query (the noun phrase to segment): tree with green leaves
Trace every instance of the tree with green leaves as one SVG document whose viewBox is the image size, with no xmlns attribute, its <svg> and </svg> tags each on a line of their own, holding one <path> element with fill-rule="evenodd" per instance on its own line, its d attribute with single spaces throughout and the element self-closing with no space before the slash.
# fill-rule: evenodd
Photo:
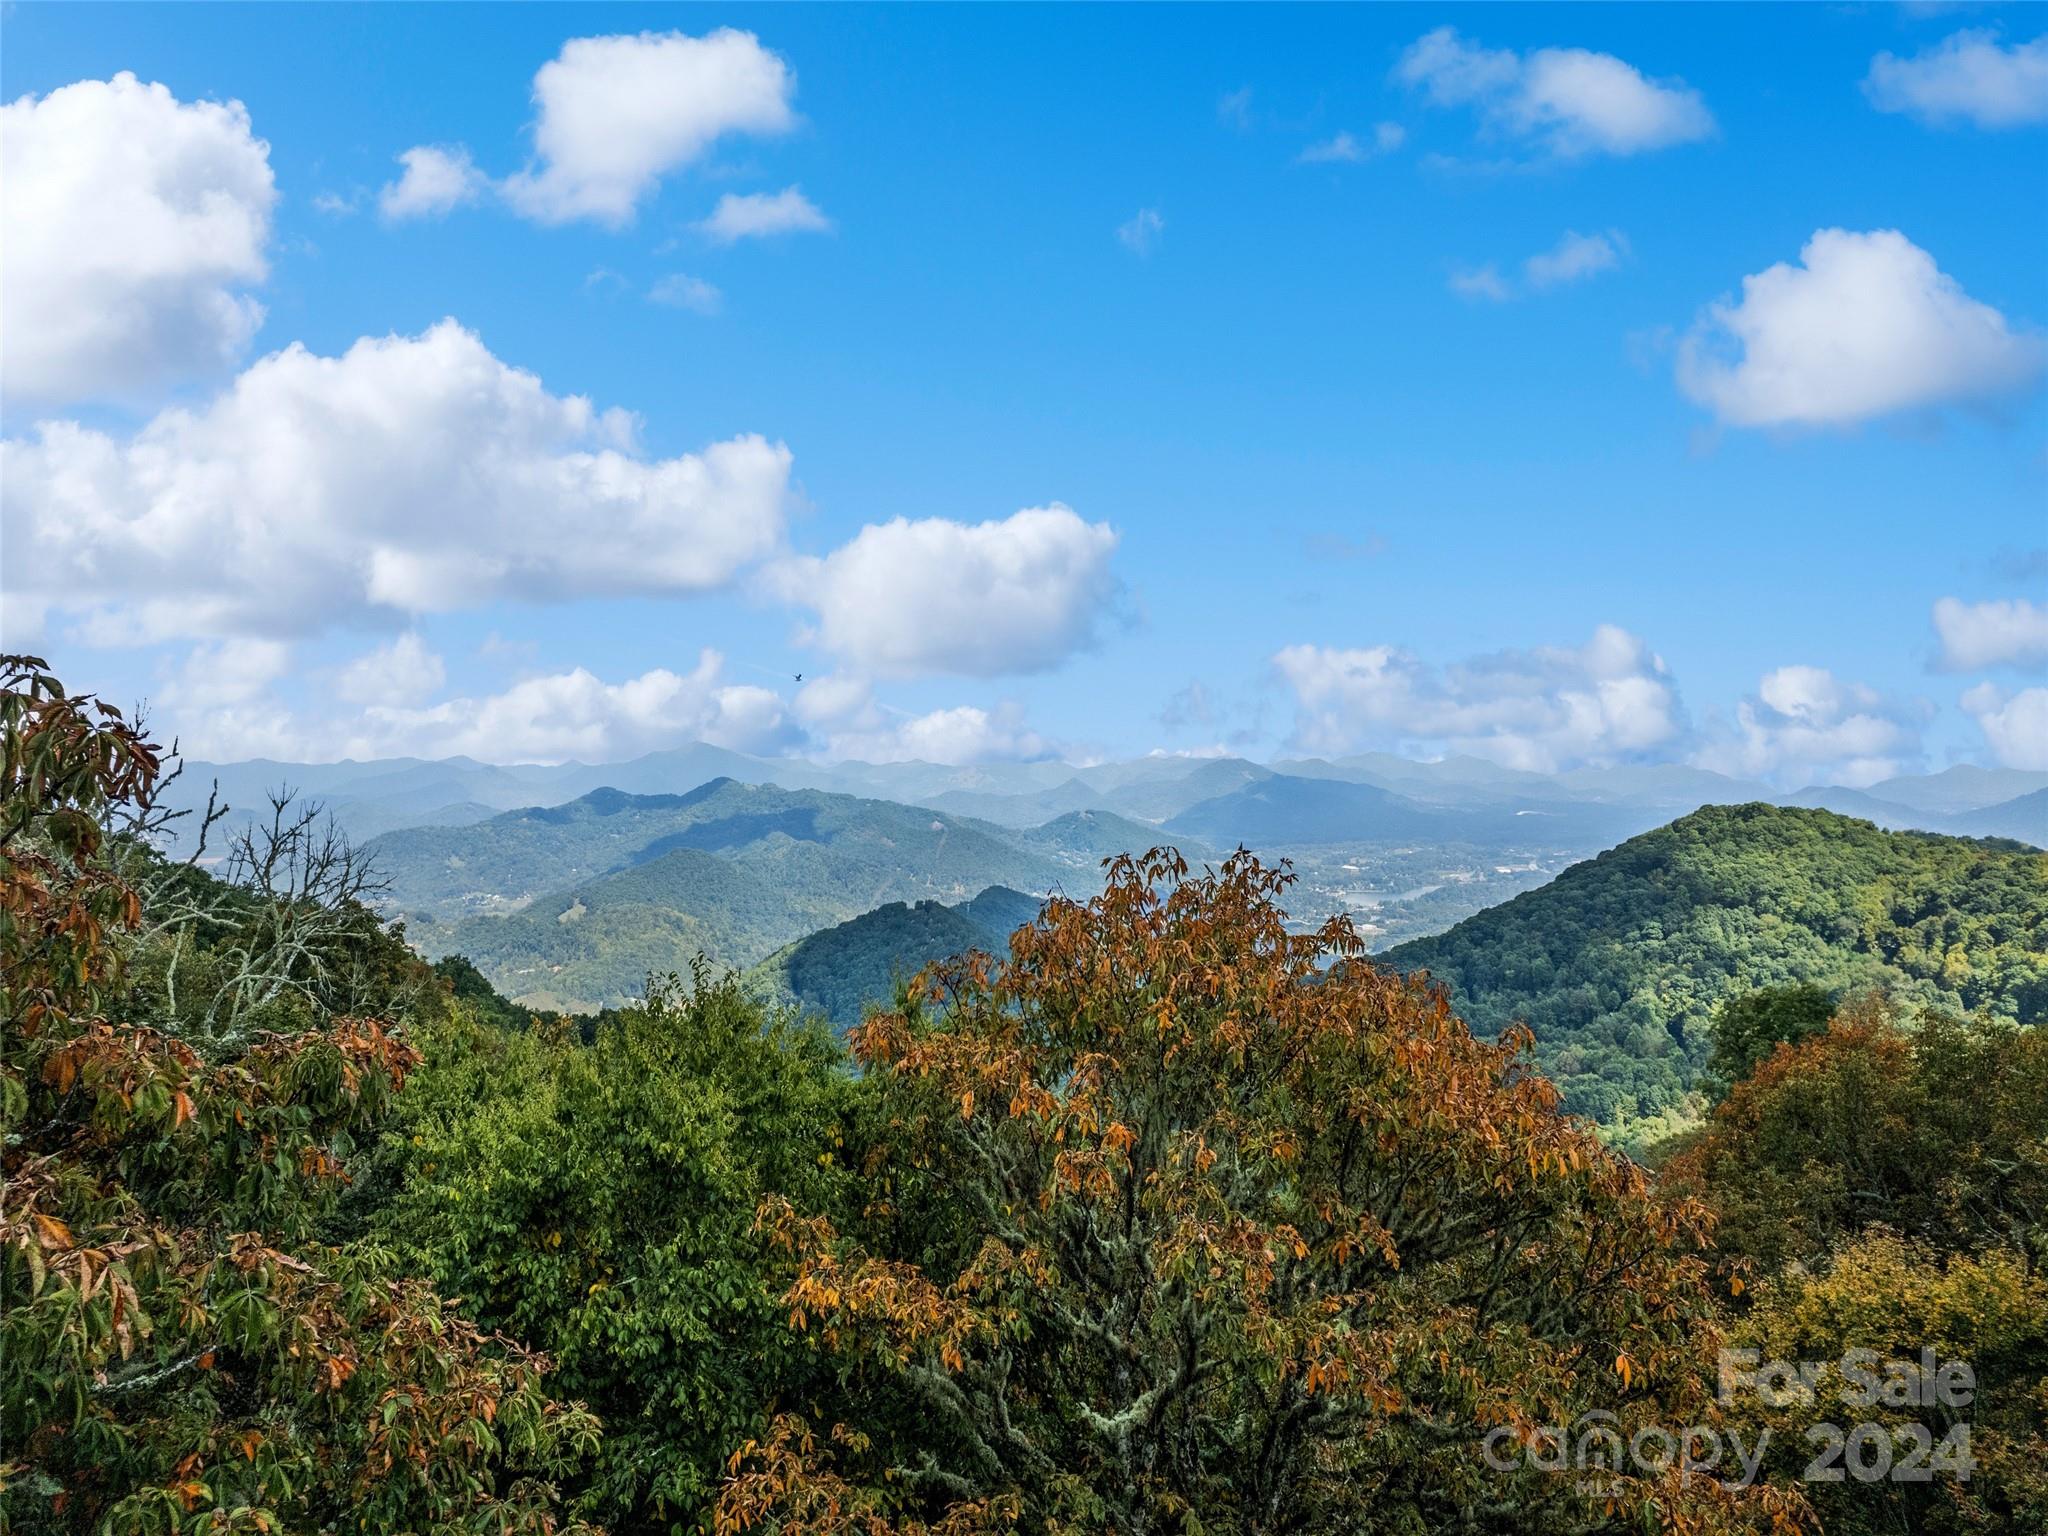
<svg viewBox="0 0 2048 1536">
<path fill-rule="evenodd" d="M 753 1220 L 758 1203 L 771 1191 L 824 1211 L 859 1206 L 858 1175 L 843 1162 L 860 1088 L 829 1028 L 765 1010 L 701 963 L 687 980 L 657 979 L 643 1003 L 604 1015 L 587 1032 L 561 1025 L 516 1034 L 462 1020 L 423 1037 L 426 1058 L 386 1142 L 397 1158 L 390 1203 L 374 1220 L 382 1239 L 485 1323 L 548 1352 L 559 1388 L 591 1404 L 607 1425 L 603 1446 L 579 1486 L 588 1513 L 616 1531 L 689 1531 L 708 1524 L 726 1457 L 742 1440 L 765 1431 L 770 1405 L 812 1403 L 828 1379 L 820 1363 L 784 1325 L 779 1264 Z"/>
<path fill-rule="evenodd" d="M 1972 1466 L 1952 1455 L 1932 1460 L 1933 1477 L 1805 1483 L 1830 1536 L 2048 1530 L 2048 1070 L 2048 1030 L 1935 1012 L 1910 1019 L 1880 1000 L 1864 998 L 1800 1042 L 1780 1046 L 1732 1089 L 1697 1142 L 1671 1161 L 1663 1177 L 1675 1194 L 1698 1196 L 1718 1218 L 1707 1254 L 1732 1293 L 1729 1342 L 1766 1360 L 1840 1362 L 1850 1349 L 1917 1361 L 1923 1348 L 1973 1371 L 1973 1398 L 1962 1412 L 1943 1404 L 1874 1405 L 1851 1416 L 1883 1426 L 1885 1455 L 1906 1460 L 1922 1430 L 1938 1445 L 1965 1424 Z M 1836 1418 L 1843 1373 L 1827 1365 L 1817 1401 L 1770 1404 L 1745 1393 L 1732 1412 L 1746 1438 L 1772 1430 L 1771 1474 L 1785 1486 L 1803 1482 L 1811 1424 Z"/>
<path fill-rule="evenodd" d="M 293 988 L 307 1014 L 294 1026 L 184 1039 L 176 1012 L 149 1024 L 124 1015 L 138 946 L 169 940 L 129 874 L 150 856 L 108 829 L 147 816 L 162 763 L 157 749 L 108 705 L 68 693 L 35 657 L 0 658 L 0 998 L 5 1197 L 0 1223 L 0 1526 L 27 1532 L 568 1532 L 551 1484 L 593 1449 L 598 1427 L 586 1410 L 551 1398 L 540 1356 L 476 1329 L 419 1280 L 397 1276 L 374 1250 L 334 1248 L 318 1236 L 365 1144 L 419 1057 L 386 1020 L 328 1012 L 320 983 Z M 220 935 L 230 949 L 269 954 L 269 939 L 237 929 Z"/>
<path fill-rule="evenodd" d="M 1836 1010 L 1836 998 L 1827 990 L 1808 982 L 1764 988 L 1729 998 L 1714 1012 L 1712 1049 L 1707 1068 L 1727 1084 L 1746 1076 L 1780 1044 L 1793 1044 L 1826 1028 Z"/>
</svg>

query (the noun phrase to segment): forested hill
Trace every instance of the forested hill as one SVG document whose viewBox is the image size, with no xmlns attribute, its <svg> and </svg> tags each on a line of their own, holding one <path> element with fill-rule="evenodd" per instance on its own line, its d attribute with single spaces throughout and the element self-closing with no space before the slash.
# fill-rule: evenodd
<svg viewBox="0 0 2048 1536">
<path fill-rule="evenodd" d="M 1709 1021 L 1716 1006 L 1733 992 L 1804 981 L 1845 992 L 1878 987 L 1909 1001 L 2032 1021 L 2048 1018 L 2048 856 L 2008 843 L 1894 832 L 1828 812 L 1755 805 L 1705 808 L 1569 869 L 1552 882 L 1430 937 L 1389 949 L 1378 961 L 1402 970 L 1425 969 L 1449 985 L 1457 1010 L 1483 1035 L 1523 1019 L 1537 1036 L 1537 1061 L 1564 1091 L 1567 1108 L 1609 1122 L 1668 1111 L 1680 1102 L 1710 1050 Z"/>
<path fill-rule="evenodd" d="M 1042 899 L 996 885 L 956 907 L 935 902 L 891 903 L 787 945 L 747 974 L 748 989 L 769 1002 L 793 1004 L 827 1018 L 840 1030 L 859 1023 L 868 1004 L 890 1002 L 896 985 L 929 964 L 972 950 L 1006 954 L 1010 933 L 1037 918 Z"/>
<path fill-rule="evenodd" d="M 465 827 L 422 827 L 376 837 L 366 847 L 391 887 L 386 903 L 392 912 L 441 920 L 518 910 L 544 893 L 563 892 L 680 849 L 693 849 L 737 864 L 822 914 L 843 918 L 891 899 L 964 899 L 992 884 L 1049 890 L 1067 874 L 1067 866 L 1049 855 L 1016 846 L 999 828 L 891 802 L 718 779 L 678 795 L 636 795 L 600 788 L 564 805 L 517 810 Z M 806 930 L 803 926 L 777 934 L 777 944 Z"/>
</svg>

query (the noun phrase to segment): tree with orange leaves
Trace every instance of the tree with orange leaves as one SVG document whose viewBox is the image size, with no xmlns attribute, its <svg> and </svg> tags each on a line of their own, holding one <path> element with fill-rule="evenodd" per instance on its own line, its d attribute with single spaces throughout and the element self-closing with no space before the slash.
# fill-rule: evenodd
<svg viewBox="0 0 2048 1536">
<path fill-rule="evenodd" d="M 840 1362 L 849 1406 L 830 1427 L 788 1414 L 734 1457 L 719 1528 L 814 1536 L 843 1532 L 1362 1532 L 1375 1531 L 1791 1528 L 1799 1501 L 1631 1465 L 1604 1477 L 1544 1470 L 1521 1452 L 1591 1410 L 1610 1412 L 1620 1433 L 1706 1419 L 1717 1335 L 1703 1267 L 1701 1209 L 1662 1203 L 1639 1172 L 1558 1112 L 1555 1090 L 1521 1066 L 1522 1036 L 1476 1042 L 1427 983 L 1375 971 L 1346 920 L 1304 935 L 1288 929 L 1278 901 L 1289 877 L 1242 853 L 1197 876 L 1170 849 L 1112 863 L 1105 894 L 1085 905 L 1054 900 L 1001 964 L 976 956 L 927 974 L 915 996 L 854 1032 L 853 1047 L 880 1096 L 880 1120 L 867 1153 L 872 1203 L 846 1230 L 782 1201 L 764 1202 L 759 1221 L 791 1255 L 790 1322 Z"/>
</svg>

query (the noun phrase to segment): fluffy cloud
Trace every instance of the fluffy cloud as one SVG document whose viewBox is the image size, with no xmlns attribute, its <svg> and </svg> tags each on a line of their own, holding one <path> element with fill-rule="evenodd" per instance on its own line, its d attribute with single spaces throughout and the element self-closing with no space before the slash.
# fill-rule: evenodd
<svg viewBox="0 0 2048 1536">
<path fill-rule="evenodd" d="M 2014 329 L 1999 311 L 1971 298 L 1927 254 L 1895 229 L 1863 233 L 1823 228 L 1805 244 L 1798 267 L 1783 262 L 1744 279 L 1741 301 L 1723 300 L 1709 307 L 1679 348 L 1677 376 L 1682 391 L 1730 424 L 1744 426 L 1845 426 L 1888 413 L 1989 396 L 2024 387 L 2038 375 L 2045 357 L 2042 339 L 2031 331 Z"/>
<path fill-rule="evenodd" d="M 784 60 L 746 32 L 723 28 L 700 38 L 674 32 L 572 39 L 535 76 L 532 93 L 539 113 L 534 135 L 538 166 L 505 181 L 503 192 L 518 212 L 554 225 L 586 217 L 613 226 L 625 224 L 663 176 L 701 158 L 718 139 L 731 133 L 778 134 L 793 128 L 795 79 Z"/>
<path fill-rule="evenodd" d="M 1297 698 L 1294 747 L 1313 752 L 1346 751 L 1369 746 L 1468 753 L 1510 766 L 1541 771 L 1635 758 L 1672 743 L 1683 731 L 1676 692 L 1663 662 L 1624 629 L 1602 624 L 1584 647 L 1507 651 L 1438 669 L 1391 645 L 1351 650 L 1298 644 L 1276 654 L 1273 665 Z"/>
<path fill-rule="evenodd" d="M 1709 745 L 1697 757 L 1702 766 L 1737 775 L 1772 779 L 1790 788 L 1825 782 L 1861 787 L 1899 773 L 1920 751 L 1917 713 L 1912 707 L 1887 700 L 1867 686 L 1841 681 L 1824 668 L 1789 664 L 1762 677 L 1757 694 L 1738 705 L 1735 736 Z"/>
<path fill-rule="evenodd" d="M 257 362 L 204 408 L 167 410 L 126 440 L 65 420 L 4 446 L 5 593 L 30 607 L 84 611 L 89 635 L 105 642 L 181 635 L 304 634 L 345 618 L 439 612 L 498 599 L 545 601 L 614 594 L 674 595 L 715 589 L 781 545 L 790 456 L 783 446 L 744 436 L 670 459 L 652 459 L 636 450 L 632 417 L 547 391 L 537 377 L 499 362 L 469 330 L 447 320 L 419 336 L 360 340 L 340 357 L 320 357 L 297 345 Z"/>
<path fill-rule="evenodd" d="M 527 678 L 496 695 L 461 698 L 423 707 L 372 707 L 366 710 L 345 750 L 349 756 L 389 755 L 410 752 L 473 756 L 492 761 L 612 761 L 697 740 L 746 752 L 776 752 L 794 745 L 798 738 L 778 694 L 763 687 L 721 684 L 722 657 L 707 649 L 689 674 L 658 668 L 616 684 L 604 682 L 586 669 Z"/>
<path fill-rule="evenodd" d="M 1019 711 L 1009 705 L 992 712 L 973 705 L 934 711 L 902 721 L 893 734 L 889 755 L 900 759 L 959 765 L 996 761 L 1036 760 L 1054 755 L 1044 739 L 1024 726 Z M 869 760 L 890 760 L 886 757 L 871 756 Z"/>
<path fill-rule="evenodd" d="M 336 681 L 336 692 L 345 701 L 366 706 L 401 706 L 419 704 L 440 690 L 445 680 L 445 666 L 440 656 L 428 650 L 418 634 L 408 632 L 387 645 L 364 654 L 344 667 Z"/>
<path fill-rule="evenodd" d="M 404 169 L 400 179 L 383 187 L 379 195 L 379 211 L 385 219 L 392 221 L 443 215 L 458 206 L 476 201 L 490 184 L 473 163 L 468 150 L 460 146 L 419 146 L 406 150 L 397 157 Z"/>
<path fill-rule="evenodd" d="M 2025 599 L 1967 603 L 1946 596 L 1935 603 L 1932 617 L 1941 642 L 1941 661 L 1945 669 L 1959 671 L 2002 665 L 2038 666 L 2048 661 L 2048 608 Z"/>
<path fill-rule="evenodd" d="M 831 232 L 832 221 L 793 185 L 776 194 L 723 194 L 710 215 L 695 226 L 715 243 L 730 245 L 741 240 L 801 232 Z"/>
<path fill-rule="evenodd" d="M 989 710 L 974 706 L 944 708 L 913 716 L 885 709 L 874 700 L 871 684 L 858 674 L 841 673 L 811 680 L 798 691 L 792 707 L 794 715 L 822 739 L 829 757 L 872 762 L 920 761 L 957 766 L 988 762 L 1036 760 L 1055 755 L 1052 745 L 1025 725 L 1020 708 L 1008 702 Z"/>
<path fill-rule="evenodd" d="M 1156 208 L 1141 208 L 1131 219 L 1118 227 L 1116 237 L 1127 249 L 1140 256 L 1148 256 L 1156 246 L 1163 234 L 1166 221 Z"/>
<path fill-rule="evenodd" d="M 255 137 L 241 103 L 181 103 L 164 87 L 122 72 L 109 81 L 85 81 L 0 106 L 0 207 L 7 231 L 5 284 L 0 286 L 1 383 L 11 401 L 141 400 L 181 379 L 230 367 L 240 358 L 265 312 L 243 289 L 263 279 L 275 195 L 267 144 Z"/>
<path fill-rule="evenodd" d="M 1995 759 L 2005 767 L 2048 772 L 2048 688 L 2035 687 L 2008 694 L 1991 683 L 1981 684 L 1964 693 L 1961 702 L 1965 710 L 1974 716 Z"/>
<path fill-rule="evenodd" d="M 1404 52 L 1396 77 L 1423 90 L 1437 106 L 1474 106 L 1493 130 L 1537 141 L 1553 154 L 1567 158 L 1596 153 L 1627 155 L 1705 138 L 1715 131 L 1714 121 L 1698 92 L 1679 81 L 1653 82 L 1628 63 L 1611 55 L 1572 48 L 1545 48 L 1521 56 L 1510 50 L 1490 50 L 1468 42 L 1447 25 L 1426 34 Z"/>
<path fill-rule="evenodd" d="M 1087 523 L 1068 507 L 1056 504 L 973 525 L 940 519 L 903 520 L 868 526 L 847 544 L 823 558 L 791 559 L 774 574 L 774 586 L 787 598 L 818 613 L 810 638 L 869 676 L 939 673 L 985 676 L 1046 670 L 1091 642 L 1117 590 L 1109 565 L 1118 537 L 1110 525 Z"/>
<path fill-rule="evenodd" d="M 376 698 L 356 714 L 295 716 L 267 687 L 269 676 L 232 694 L 217 685 L 205 695 L 183 691 L 186 676 L 217 677 L 238 652 L 263 643 L 236 641 L 198 647 L 161 700 L 181 735 L 186 752 L 218 761 L 259 756 L 308 761 L 409 755 L 436 757 L 463 755 L 494 762 L 613 761 L 698 740 L 750 753 L 789 751 L 802 741 L 779 696 L 767 688 L 723 683 L 723 658 L 706 649 L 686 674 L 660 668 L 611 684 L 584 669 L 525 677 L 499 693 L 459 697 L 432 703 L 398 696 L 408 687 L 439 691 L 441 663 L 421 646 L 403 641 L 360 660 L 342 675 L 365 685 L 373 673 L 400 674 L 399 689 Z"/>
<path fill-rule="evenodd" d="M 1985 129 L 2003 129 L 2048 121 L 2048 35 L 2014 47 L 2001 45 L 1993 32 L 1981 29 L 1958 31 L 1936 47 L 1908 59 L 1883 52 L 1874 57 L 1863 88 L 1874 106 L 1883 111 L 1908 114 L 1931 125 L 1948 126 L 1964 120 Z"/>
<path fill-rule="evenodd" d="M 253 638 L 233 638 L 195 647 L 159 692 L 160 703 L 174 711 L 204 713 L 246 705 L 263 697 L 271 687 L 287 674 L 291 661 L 291 648 L 282 642 Z"/>
</svg>

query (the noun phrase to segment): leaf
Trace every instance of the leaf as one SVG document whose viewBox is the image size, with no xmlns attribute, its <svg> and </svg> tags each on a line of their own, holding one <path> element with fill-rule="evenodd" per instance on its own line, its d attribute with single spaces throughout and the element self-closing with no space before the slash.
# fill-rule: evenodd
<svg viewBox="0 0 2048 1536">
<path fill-rule="evenodd" d="M 74 1239 L 67 1225 L 60 1220 L 37 1212 L 34 1217 L 43 1247 L 68 1251 L 74 1246 Z"/>
</svg>

